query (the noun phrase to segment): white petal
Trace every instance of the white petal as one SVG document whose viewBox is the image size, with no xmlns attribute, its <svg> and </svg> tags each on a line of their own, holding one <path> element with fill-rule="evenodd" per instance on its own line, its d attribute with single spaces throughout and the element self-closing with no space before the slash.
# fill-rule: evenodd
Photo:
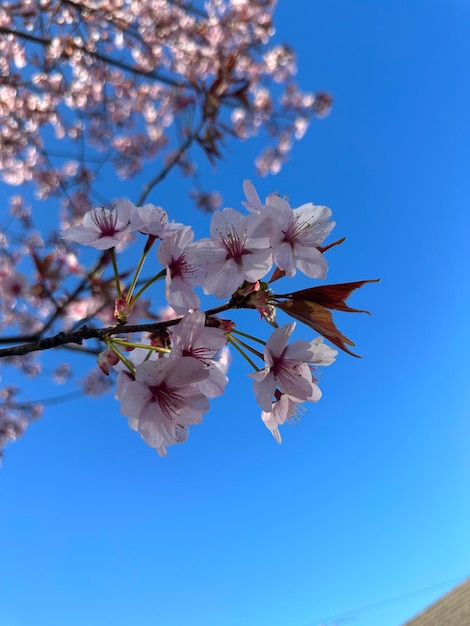
<svg viewBox="0 0 470 626">
<path fill-rule="evenodd" d="M 313 402 L 317 402 L 322 397 L 322 393 L 321 390 L 316 384 L 312 383 L 312 385 L 313 389 L 311 395 L 306 399 L 309 401 Z"/>
<path fill-rule="evenodd" d="M 277 377 L 281 391 L 301 401 L 305 401 L 311 396 L 313 383 L 311 381 L 311 373 L 310 376 L 310 380 L 306 377 L 299 375 L 293 375 L 289 369 L 288 371 L 282 371 Z"/>
<path fill-rule="evenodd" d="M 240 234 L 242 234 L 245 228 L 245 216 L 240 212 L 232 208 L 226 208 L 221 211 L 217 211 L 213 216 L 211 221 L 210 230 L 211 237 L 215 239 L 220 239 L 228 232 L 236 231 Z"/>
<path fill-rule="evenodd" d="M 328 267 L 328 265 L 324 256 L 317 248 L 298 245 L 295 249 L 296 263 L 298 268 L 306 275 L 312 278 L 325 278 Z"/>
<path fill-rule="evenodd" d="M 326 366 L 331 364 L 335 361 L 338 351 L 323 343 L 323 337 L 318 337 L 311 342 L 312 345 L 313 355 L 310 361 L 313 364 L 319 366 Z"/>
<path fill-rule="evenodd" d="M 244 275 L 241 270 L 243 269 L 232 260 L 234 259 L 230 259 L 219 268 L 214 270 L 209 270 L 206 278 L 203 284 L 203 289 L 206 294 L 215 294 L 218 298 L 223 299 L 232 295 L 244 281 Z"/>
<path fill-rule="evenodd" d="M 149 390 L 143 385 L 134 381 L 126 387 L 126 391 L 121 401 L 120 410 L 121 414 L 130 418 L 139 418 L 141 414 L 151 397 Z"/>
<path fill-rule="evenodd" d="M 281 270 L 284 270 L 289 277 L 295 276 L 296 270 L 296 264 L 294 258 L 293 250 L 291 244 L 284 242 L 275 250 L 274 255 L 274 260 Z"/>
<path fill-rule="evenodd" d="M 199 307 L 200 302 L 199 298 L 190 285 L 189 285 L 177 275 L 167 286 L 165 294 L 168 302 L 175 311 L 180 314 L 185 314 L 190 309 L 194 309 Z"/>
<path fill-rule="evenodd" d="M 144 440 L 149 446 L 158 450 L 162 446 L 164 442 L 163 434 L 161 431 L 160 423 L 155 414 L 152 419 L 147 415 L 146 418 L 141 420 L 139 424 L 139 431 L 141 435 Z"/>
<path fill-rule="evenodd" d="M 243 189 L 248 202 L 241 202 L 249 211 L 260 211 L 263 207 L 260 201 L 259 197 L 253 184 L 250 180 L 245 179 L 243 182 Z"/>
<path fill-rule="evenodd" d="M 190 259 L 191 264 L 208 270 L 217 268 L 224 263 L 227 253 L 226 249 L 212 239 L 208 238 L 196 241 L 188 247 L 187 251 L 188 259 Z"/>
<path fill-rule="evenodd" d="M 263 278 L 270 270 L 272 266 L 272 253 L 269 247 L 266 247 L 265 249 L 254 252 L 242 256 L 242 263 L 244 271 L 244 278 L 250 282 L 255 282 L 258 280 Z"/>
<path fill-rule="evenodd" d="M 281 355 L 286 345 L 288 340 L 292 333 L 295 327 L 295 322 L 286 325 L 282 327 L 276 329 L 271 335 L 266 345 L 265 350 L 265 355 L 269 353 L 274 356 L 277 357 Z"/>
<path fill-rule="evenodd" d="M 166 373 L 167 384 L 171 387 L 177 387 L 200 381 L 208 378 L 209 374 L 203 363 L 192 357 L 181 357 L 173 359 L 168 359 L 168 367 Z"/>
<path fill-rule="evenodd" d="M 228 379 L 226 375 L 214 364 L 214 365 L 208 368 L 209 372 L 209 376 L 207 379 L 197 383 L 198 389 L 206 396 L 212 398 L 222 395 L 225 389 Z"/>
<path fill-rule="evenodd" d="M 298 340 L 289 345 L 286 350 L 284 354 L 285 358 L 294 360 L 303 363 L 308 363 L 312 361 L 313 355 L 312 343 L 308 341 Z"/>
<path fill-rule="evenodd" d="M 98 235 L 97 231 L 93 229 L 82 226 L 74 226 L 64 230 L 61 235 L 61 238 L 79 243 L 86 245 L 90 245 L 91 242 L 95 241 Z"/>
<path fill-rule="evenodd" d="M 254 393 L 257 401 L 260 406 L 263 410 L 268 412 L 272 409 L 272 405 L 273 397 L 276 387 L 276 383 L 273 375 L 270 373 L 260 382 L 254 381 L 253 386 Z"/>
</svg>

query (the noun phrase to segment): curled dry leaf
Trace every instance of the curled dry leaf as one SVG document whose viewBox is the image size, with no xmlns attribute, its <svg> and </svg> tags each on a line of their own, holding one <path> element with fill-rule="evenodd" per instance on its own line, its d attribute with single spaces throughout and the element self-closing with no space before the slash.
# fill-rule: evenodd
<svg viewBox="0 0 470 626">
<path fill-rule="evenodd" d="M 276 306 L 287 314 L 312 328 L 342 350 L 353 356 L 359 357 L 346 347 L 356 345 L 338 330 L 334 322 L 330 309 L 348 312 L 358 312 L 370 314 L 368 311 L 352 308 L 345 302 L 351 293 L 367 283 L 379 282 L 380 279 L 365 280 L 315 287 L 288 294 L 274 296 Z M 286 300 L 277 300 L 284 297 Z"/>
</svg>

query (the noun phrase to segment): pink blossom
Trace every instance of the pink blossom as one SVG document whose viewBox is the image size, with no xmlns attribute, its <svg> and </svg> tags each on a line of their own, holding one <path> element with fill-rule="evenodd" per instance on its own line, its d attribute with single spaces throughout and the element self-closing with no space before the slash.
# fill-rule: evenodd
<svg viewBox="0 0 470 626">
<path fill-rule="evenodd" d="M 222 299 L 228 297 L 240 287 L 244 281 L 255 282 L 265 276 L 272 266 L 272 257 L 264 217 L 258 213 L 252 213 L 246 216 L 231 208 L 226 208 L 221 212 L 216 212 L 212 217 L 210 229 L 211 238 L 197 240 L 194 245 L 197 251 L 197 263 L 208 271 L 203 286 L 205 293 L 212 293 Z"/>
<path fill-rule="evenodd" d="M 227 339 L 223 329 L 205 326 L 206 316 L 200 310 L 187 313 L 178 325 L 173 329 L 173 346 L 171 358 L 178 358 L 182 356 L 190 356 L 196 358 L 204 364 L 208 372 L 208 378 L 196 384 L 200 391 L 209 397 L 216 397 L 222 394 L 228 380 L 225 374 L 213 358 L 226 343 Z"/>
<path fill-rule="evenodd" d="M 302 94 L 294 84 L 295 56 L 290 46 L 267 46 L 275 30 L 272 26 L 273 2 L 216 0 L 206 3 L 204 11 L 194 11 L 183 3 L 158 0 L 94 2 L 92 11 L 81 12 L 81 3 L 56 3 L 46 0 L 38 4 L 32 1 L 26 2 L 3 2 L 0 18 L 5 34 L 0 41 L 0 74 L 5 77 L 0 90 L 4 122 L 0 131 L 0 169 L 4 180 L 18 184 L 33 179 L 44 197 L 77 188 L 89 196 L 92 187 L 83 183 L 79 171 L 62 171 L 43 149 L 42 134 L 50 127 L 60 141 L 67 142 L 67 155 L 72 151 L 77 162 L 84 162 L 89 154 L 82 146 L 91 146 L 103 154 L 103 160 L 95 159 L 93 175 L 97 175 L 105 163 L 123 176 L 132 176 L 149 160 L 158 156 L 167 162 L 173 160 L 186 172 L 194 167 L 188 156 L 175 160 L 170 128 L 175 117 L 207 100 L 206 93 L 216 76 L 225 76 L 216 95 L 217 105 L 210 109 L 216 132 L 247 138 L 266 130 L 270 143 L 288 145 L 297 131 L 299 117 L 309 120 L 313 115 L 324 112 L 332 102 L 324 95 Z M 218 139 L 210 132 L 206 148 L 208 156 L 218 155 Z M 30 50 L 25 31 L 43 35 Z M 282 157 L 271 159 L 271 170 L 285 159 L 285 149 L 272 149 Z M 84 124 L 83 111 L 93 112 Z M 139 72 L 139 81 L 134 80 L 133 69 Z M 105 59 L 100 52 L 103 45 L 106 49 Z M 61 71 L 55 71 L 60 60 Z M 107 157 L 111 146 L 112 158 Z"/>
<path fill-rule="evenodd" d="M 324 343 L 322 337 L 316 337 L 311 343 L 311 348 L 313 353 L 310 362 L 312 365 L 321 366 L 326 366 L 331 364 L 334 362 L 338 352 L 336 349 L 332 348 Z"/>
<path fill-rule="evenodd" d="M 163 208 L 149 204 L 140 207 L 136 207 L 136 210 L 131 213 L 130 220 L 134 229 L 144 234 L 153 235 L 161 239 L 172 234 L 174 230 L 183 228 L 183 224 L 169 222 L 168 216 L 166 212 Z"/>
<path fill-rule="evenodd" d="M 134 231 L 135 227 L 130 224 L 131 215 L 136 212 L 136 207 L 132 203 L 127 200 L 119 200 L 114 205 L 114 210 L 103 208 L 105 207 L 97 207 L 87 212 L 84 216 L 82 225 L 68 228 L 62 232 L 62 238 L 93 247 L 100 250 L 103 250 L 115 247 L 122 243 L 130 232 Z"/>
<path fill-rule="evenodd" d="M 25 275 L 19 272 L 13 270 L 0 281 L 0 293 L 3 298 L 8 301 L 15 301 L 19 298 L 25 298 L 28 292 L 28 288 L 27 279 Z"/>
<path fill-rule="evenodd" d="M 55 368 L 53 374 L 53 380 L 55 384 L 59 385 L 63 384 L 67 381 L 72 377 L 72 371 L 71 367 L 69 363 L 62 363 Z"/>
<path fill-rule="evenodd" d="M 104 315 L 107 322 L 113 323 L 114 319 L 111 304 L 104 308 L 107 303 L 105 298 L 105 294 L 102 293 L 96 296 L 87 296 L 82 299 L 73 300 L 64 307 L 62 319 L 64 329 L 68 331 L 76 322 L 87 319 L 91 319 L 96 315 L 102 319 Z"/>
<path fill-rule="evenodd" d="M 125 374 L 127 382 L 121 385 L 119 398 L 121 402 L 121 413 L 128 418 L 130 428 L 139 432 L 146 443 L 157 451 L 161 456 L 166 455 L 166 447 L 187 440 L 187 426 L 202 422 L 202 416 L 209 408 L 207 397 L 197 389 L 194 383 L 201 381 L 208 377 L 208 372 L 203 363 L 193 357 L 182 357 L 173 359 L 163 358 L 144 362 L 136 367 L 135 380 Z"/>
<path fill-rule="evenodd" d="M 336 223 L 327 221 L 331 215 L 331 211 L 328 207 L 306 204 L 296 209 L 292 209 L 287 201 L 276 194 L 270 194 L 266 200 L 266 207 L 269 217 L 270 240 L 273 251 L 273 257 L 274 261 L 280 269 L 285 271 L 287 276 L 294 276 L 297 268 L 310 278 L 325 278 L 327 269 L 327 263 L 323 255 L 318 248 L 333 228 Z"/>
<path fill-rule="evenodd" d="M 191 244 L 195 235 L 189 226 L 175 231 L 171 236 L 165 238 L 161 243 L 157 251 L 157 257 L 162 266 L 166 267 L 166 297 L 169 304 L 177 313 L 185 313 L 190 309 L 195 309 L 199 307 L 199 299 L 192 287 L 202 285 L 206 272 L 197 265 L 194 253 L 194 248 Z"/>
<path fill-rule="evenodd" d="M 262 410 L 261 417 L 263 422 L 270 431 L 277 442 L 281 444 L 281 436 L 278 428 L 287 421 L 297 417 L 302 407 L 301 407 L 299 398 L 293 396 L 276 390 L 274 393 L 275 398 L 270 411 Z M 333 363 L 337 354 L 337 350 L 331 348 L 323 343 L 323 338 L 319 337 L 310 342 L 310 350 L 306 346 L 309 342 L 302 342 L 306 350 L 305 357 L 311 365 L 320 366 L 325 366 Z M 307 400 L 315 402 L 319 400 L 321 396 L 321 392 L 312 376 L 313 393 Z M 292 347 L 299 342 L 295 342 L 290 346 Z"/>
<path fill-rule="evenodd" d="M 313 353 L 310 342 L 304 341 L 296 341 L 287 347 L 287 342 L 295 327 L 295 323 L 276 329 L 272 334 L 265 347 L 264 354 L 265 366 L 263 370 L 250 374 L 254 381 L 254 393 L 259 404 L 264 411 L 270 412 L 272 408 L 272 399 L 277 389 L 298 401 L 302 402 L 307 400 L 316 401 L 321 397 L 320 389 L 314 384 L 311 370 L 308 364 L 312 357 Z"/>
<path fill-rule="evenodd" d="M 80 381 L 79 381 L 85 395 L 88 395 L 92 397 L 99 397 L 104 394 L 109 392 L 113 384 L 112 380 L 108 378 L 99 370 L 93 369 Z"/>
<path fill-rule="evenodd" d="M 281 444 L 281 436 L 279 430 L 279 426 L 296 416 L 299 410 L 299 402 L 294 398 L 286 394 L 278 393 L 279 397 L 272 404 L 271 412 L 262 411 L 261 416 L 263 422 L 278 443 Z"/>
</svg>

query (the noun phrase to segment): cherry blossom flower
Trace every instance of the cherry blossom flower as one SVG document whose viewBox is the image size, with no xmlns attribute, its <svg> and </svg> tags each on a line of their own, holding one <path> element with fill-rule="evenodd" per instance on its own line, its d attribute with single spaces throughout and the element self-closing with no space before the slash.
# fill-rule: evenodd
<svg viewBox="0 0 470 626">
<path fill-rule="evenodd" d="M 109 392 L 113 385 L 113 381 L 104 375 L 102 371 L 94 369 L 89 372 L 84 378 L 79 381 L 85 395 L 88 395 L 95 398 Z"/>
<path fill-rule="evenodd" d="M 275 397 L 270 411 L 263 410 L 261 414 L 262 421 L 269 430 L 277 442 L 281 444 L 281 436 L 279 431 L 279 427 L 289 420 L 298 417 L 301 407 L 299 398 L 293 396 L 275 389 L 274 395 Z M 317 366 L 325 366 L 333 363 L 338 352 L 334 349 L 324 344 L 322 337 L 318 337 L 310 342 L 310 349 L 309 364 Z M 307 400 L 315 402 L 319 400 L 321 396 L 321 391 L 317 386 L 312 375 L 312 381 L 314 392 Z"/>
<path fill-rule="evenodd" d="M 306 341 L 296 341 L 287 347 L 287 342 L 295 327 L 295 323 L 276 329 L 268 340 L 264 352 L 265 368 L 249 375 L 254 379 L 254 393 L 259 404 L 264 411 L 268 412 L 272 411 L 272 399 L 277 389 L 298 401 L 302 402 L 307 400 L 316 401 L 322 396 L 320 390 L 313 380 L 312 373 L 308 364 L 313 356 L 311 343 Z"/>
<path fill-rule="evenodd" d="M 15 302 L 18 298 L 25 298 L 28 292 L 28 285 L 26 276 L 19 272 L 13 270 L 0 281 L 0 295 L 7 301 L 11 301 Z"/>
<path fill-rule="evenodd" d="M 273 260 L 281 270 L 285 271 L 287 276 L 294 276 L 297 268 L 310 278 L 325 278 L 327 269 L 327 262 L 318 247 L 334 227 L 335 223 L 327 221 L 331 215 L 331 210 L 324 206 L 316 206 L 309 203 L 293 210 L 285 199 L 276 194 L 270 194 L 266 200 L 266 206 L 269 216 L 270 243 L 273 249 Z"/>
<path fill-rule="evenodd" d="M 52 375 L 54 383 L 58 385 L 62 385 L 72 377 L 72 369 L 69 363 L 62 363 L 55 368 Z"/>
<path fill-rule="evenodd" d="M 213 358 L 226 343 L 227 339 L 223 329 L 205 326 L 206 316 L 200 311 L 193 311 L 187 313 L 178 325 L 173 329 L 173 346 L 171 358 L 178 358 L 182 356 L 191 356 L 201 361 L 208 371 L 208 378 L 196 384 L 203 394 L 209 397 L 216 397 L 222 394 L 228 379 L 224 372 L 217 365 Z"/>
<path fill-rule="evenodd" d="M 86 297 L 85 298 L 73 300 L 64 307 L 62 319 L 64 328 L 67 332 L 80 320 L 90 319 L 96 316 L 105 321 L 111 323 L 114 321 L 112 305 L 107 303 L 103 293 Z"/>
<path fill-rule="evenodd" d="M 199 267 L 194 253 L 194 248 L 191 244 L 195 235 L 189 226 L 175 231 L 171 236 L 165 238 L 161 243 L 157 251 L 158 260 L 166 269 L 166 297 L 169 304 L 177 313 L 185 313 L 190 309 L 195 309 L 199 307 L 199 298 L 192 287 L 202 285 L 206 274 L 205 270 Z"/>
<path fill-rule="evenodd" d="M 278 393 L 279 397 L 272 404 L 271 412 L 262 411 L 261 416 L 263 422 L 278 443 L 281 444 L 281 436 L 279 430 L 279 426 L 298 415 L 299 407 L 299 401 L 287 394 Z"/>
<path fill-rule="evenodd" d="M 195 384 L 207 378 L 209 374 L 203 362 L 191 357 L 181 357 L 172 359 L 161 358 L 144 362 L 137 366 L 134 381 L 127 375 L 127 383 L 120 387 L 121 413 L 128 418 L 130 428 L 139 432 L 145 442 L 162 456 L 166 455 L 166 447 L 186 440 L 188 434 L 187 426 L 202 422 L 202 416 L 209 408 L 208 398 L 196 388 Z"/>
<path fill-rule="evenodd" d="M 144 234 L 153 235 L 161 239 L 172 234 L 175 229 L 180 229 L 185 227 L 181 224 L 169 221 L 167 213 L 163 208 L 149 204 L 145 204 L 144 206 L 138 207 L 131 214 L 130 218 L 131 224 L 135 229 Z"/>
<path fill-rule="evenodd" d="M 326 113 L 332 101 L 327 94 L 302 94 L 295 85 L 295 55 L 289 46 L 272 46 L 274 0 L 208 0 L 195 9 L 192 2 L 102 0 L 98 2 L 25 1 L 3 3 L 0 9 L 0 109 L 0 178 L 13 185 L 33 184 L 37 197 L 63 199 L 58 217 L 65 241 L 59 242 L 55 231 L 40 234 L 31 212 L 19 196 L 10 203 L 16 228 L 9 228 L 9 219 L 0 235 L 0 326 L 4 342 L 23 338 L 27 347 L 47 346 L 48 340 L 73 330 L 75 348 L 80 349 L 80 333 L 97 330 L 105 345 L 114 343 L 115 352 L 106 349 L 98 358 L 99 366 L 79 382 L 83 391 L 93 397 L 108 391 L 115 378 L 103 376 L 113 368 L 117 375 L 117 394 L 130 426 L 163 455 L 167 446 L 187 439 L 189 425 L 200 422 L 209 400 L 223 393 L 230 356 L 225 341 L 235 322 L 219 319 L 216 329 L 207 325 L 195 287 L 224 299 L 234 293 L 234 300 L 218 309 L 256 308 L 264 319 L 275 325 L 274 313 L 291 299 L 278 302 L 261 282 L 275 261 L 278 276 L 300 270 L 312 277 L 323 277 L 327 268 L 319 246 L 333 226 L 328 208 L 308 205 L 292 210 L 288 202 L 272 194 L 262 203 L 251 181 L 244 181 L 246 216 L 229 208 L 213 216 L 209 238 L 194 243 L 192 229 L 170 221 L 163 208 L 149 204 L 137 207 L 127 200 L 90 210 L 92 198 L 107 196 L 108 173 L 131 178 L 150 162 L 155 165 L 149 179 L 143 182 L 139 203 L 146 203 L 162 180 L 174 169 L 193 177 L 193 205 L 213 212 L 222 198 L 201 188 L 193 153 L 198 146 L 213 164 L 222 156 L 222 146 L 229 137 L 246 139 L 263 131 L 270 135 L 257 165 L 263 173 L 280 171 L 296 137 L 301 137 L 313 115 Z M 263 410 L 263 420 L 280 442 L 279 426 L 296 414 L 302 401 L 320 398 L 313 367 L 330 364 L 337 353 L 319 340 L 287 344 L 294 325 L 276 331 L 266 345 L 264 370 L 253 375 L 255 392 Z M 154 307 L 165 303 L 145 300 L 141 295 L 154 281 L 140 279 L 143 263 L 156 238 L 161 240 L 156 256 L 165 269 L 155 268 L 154 279 L 166 274 L 166 298 L 181 321 L 144 326 L 154 330 L 133 343 L 122 338 L 125 328 L 145 317 L 155 321 Z M 13 389 L 0 390 L 0 444 L 21 434 L 41 405 L 19 403 Z M 122 249 L 138 230 L 148 237 L 134 274 L 132 265 L 138 256 L 117 259 L 102 253 L 92 266 L 68 242 L 80 243 L 101 251 Z M 6 348 L 4 364 L 16 366 L 23 375 L 38 376 L 41 361 Z M 53 371 L 55 382 L 62 382 L 72 373 L 64 366 Z M 114 301 L 121 325 L 117 327 L 113 312 Z M 94 344 L 81 351 L 96 353 Z"/>
<path fill-rule="evenodd" d="M 215 294 L 219 298 L 223 299 L 231 295 L 242 285 L 244 281 L 255 282 L 265 276 L 272 266 L 272 256 L 266 229 L 266 224 L 263 216 L 257 213 L 252 213 L 246 216 L 231 208 L 226 208 L 221 212 L 216 212 L 212 217 L 210 229 L 211 238 L 201 239 L 194 243 L 197 253 L 197 263 L 208 271 L 203 286 L 205 293 Z"/>
<path fill-rule="evenodd" d="M 326 366 L 331 364 L 335 361 L 338 351 L 325 344 L 322 337 L 316 337 L 311 343 L 311 347 L 313 354 L 310 360 L 310 363 L 316 366 Z"/>
<path fill-rule="evenodd" d="M 83 218 L 83 222 L 81 226 L 73 226 L 67 229 L 62 232 L 62 238 L 96 248 L 96 249 L 103 250 L 119 246 L 126 238 L 128 234 L 137 229 L 130 222 L 131 215 L 136 212 L 136 208 L 129 200 L 120 200 L 115 203 L 113 210 L 102 207 L 96 207 L 85 214 Z"/>
<path fill-rule="evenodd" d="M 5 181 L 16 185 L 32 180 L 42 197 L 77 189 L 66 199 L 67 210 L 74 214 L 80 196 L 90 197 L 93 185 L 104 164 L 122 176 L 132 176 L 142 168 L 145 162 L 156 157 L 171 161 L 175 148 L 170 138 L 173 119 L 200 104 L 207 126 L 196 139 L 211 160 L 220 155 L 219 145 L 227 134 L 245 139 L 265 131 L 269 143 L 274 144 L 259 161 L 259 170 L 277 171 L 285 161 L 293 139 L 310 119 L 327 111 L 332 99 L 326 94 L 301 93 L 294 82 L 295 56 L 290 46 L 271 45 L 274 3 L 255 0 L 209 0 L 195 10 L 192 6 L 166 0 L 142 0 L 138 2 L 106 1 L 91 3 L 81 2 L 2 2 L 0 13 L 3 35 L 0 39 L 0 73 L 5 78 L 0 88 L 3 124 L 0 129 L 0 174 Z M 49 158 L 43 136 L 50 129 L 68 148 L 62 157 Z M 186 153 L 178 162 L 184 173 L 194 170 L 194 163 Z M 214 78 L 224 77 L 214 92 Z M 65 166 L 55 165 L 58 159 L 67 159 Z M 32 41 L 28 33 L 42 33 Z M 114 158 L 107 156 L 111 146 Z M 85 111 L 94 115 L 83 117 Z"/>
</svg>

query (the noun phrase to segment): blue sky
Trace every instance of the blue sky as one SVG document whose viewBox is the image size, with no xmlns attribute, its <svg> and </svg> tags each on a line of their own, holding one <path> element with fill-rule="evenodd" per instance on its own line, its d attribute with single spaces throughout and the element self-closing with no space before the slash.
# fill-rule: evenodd
<svg viewBox="0 0 470 626">
<path fill-rule="evenodd" d="M 309 201 L 330 206 L 337 224 L 333 235 L 347 237 L 346 244 L 329 252 L 329 283 L 380 277 L 381 284 L 366 286 L 351 298 L 351 305 L 372 310 L 373 317 L 337 314 L 338 327 L 355 341 L 361 361 L 342 354 L 321 378 L 323 397 L 295 427 L 284 426 L 282 447 L 277 445 L 261 422 L 244 364 L 234 356 L 227 394 L 214 402 L 202 425 L 192 430 L 187 444 L 171 448 L 162 460 L 130 430 L 111 396 L 52 406 L 19 443 L 9 446 L 0 476 L 1 510 L 0 626 L 129 626 L 237 626 L 244 624 L 279 626 L 398 626 L 470 573 L 469 527 L 470 437 L 468 378 L 468 216 L 470 3 L 464 0 L 362 1 L 309 2 L 280 0 L 276 14 L 277 38 L 292 43 L 299 56 L 299 83 L 306 89 L 331 91 L 335 100 L 331 117 L 314 123 L 279 176 L 256 180 L 252 162 L 260 146 L 253 143 L 234 147 L 212 178 L 229 204 L 239 209 L 242 179 L 252 178 L 262 196 L 276 189 L 289 195 L 293 207 Z M 170 177 L 152 198 L 177 219 L 196 220 L 201 235 L 207 218 L 187 210 L 188 203 L 176 177 Z M 138 182 L 122 184 L 120 193 L 136 197 Z M 245 314 L 242 329 L 258 330 L 254 317 Z M 309 337 L 309 331 L 298 328 L 298 337 Z"/>
</svg>

